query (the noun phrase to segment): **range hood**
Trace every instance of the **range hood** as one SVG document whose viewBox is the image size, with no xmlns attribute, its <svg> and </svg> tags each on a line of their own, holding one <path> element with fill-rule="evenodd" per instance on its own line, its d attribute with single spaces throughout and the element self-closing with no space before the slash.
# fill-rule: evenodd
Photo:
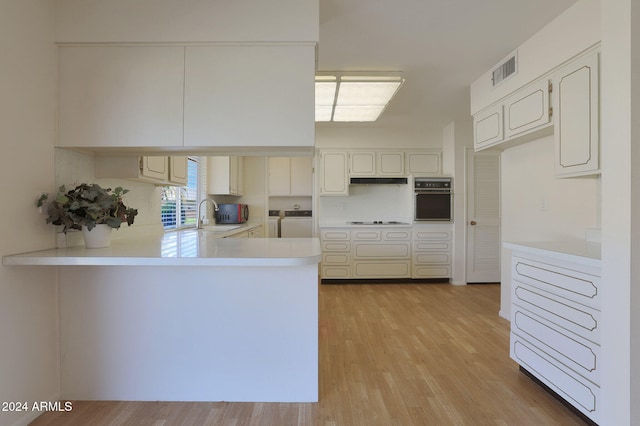
<svg viewBox="0 0 640 426">
<path fill-rule="evenodd" d="M 396 184 L 394 185 L 403 184 L 407 184 L 409 180 L 405 177 L 350 177 L 350 185 L 359 185 L 382 184 Z"/>
</svg>

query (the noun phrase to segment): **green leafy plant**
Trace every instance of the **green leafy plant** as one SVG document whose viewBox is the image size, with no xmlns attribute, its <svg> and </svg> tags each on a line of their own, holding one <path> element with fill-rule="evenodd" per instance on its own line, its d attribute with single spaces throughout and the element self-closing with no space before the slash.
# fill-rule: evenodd
<svg viewBox="0 0 640 426">
<path fill-rule="evenodd" d="M 42 194 L 37 203 L 38 207 L 46 206 L 47 217 L 46 222 L 55 225 L 62 225 L 64 234 L 70 229 L 82 230 L 82 226 L 86 226 L 89 231 L 99 224 L 105 224 L 112 228 L 118 229 L 125 221 L 130 227 L 134 222 L 135 217 L 139 210 L 125 206 L 122 196 L 130 191 L 117 186 L 113 191 L 109 188 L 105 189 L 96 184 L 81 184 L 72 189 L 67 191 L 64 185 L 60 187 L 54 199 L 49 201 L 49 194 Z"/>
</svg>

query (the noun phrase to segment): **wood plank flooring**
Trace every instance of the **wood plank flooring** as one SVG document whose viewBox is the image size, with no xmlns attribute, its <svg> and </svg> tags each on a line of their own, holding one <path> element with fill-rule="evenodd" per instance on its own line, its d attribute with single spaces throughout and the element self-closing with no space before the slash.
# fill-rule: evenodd
<svg viewBox="0 0 640 426">
<path fill-rule="evenodd" d="M 515 363 L 509 359 L 509 323 L 498 316 L 500 285 L 453 286 L 448 284 L 349 284 L 351 285 L 320 285 L 320 402 L 316 404 L 264 403 L 120 402 L 73 401 L 73 411 L 64 413 L 47 412 L 30 424 L 35 426 L 54 425 L 178 425 L 264 426 L 309 425 L 325 426 L 496 425 L 583 425 L 582 421 L 559 402 L 521 373 Z"/>
</svg>

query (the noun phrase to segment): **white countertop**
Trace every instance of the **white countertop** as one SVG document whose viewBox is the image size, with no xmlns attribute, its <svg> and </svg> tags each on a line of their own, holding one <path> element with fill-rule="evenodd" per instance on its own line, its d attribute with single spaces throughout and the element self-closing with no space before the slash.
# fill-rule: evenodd
<svg viewBox="0 0 640 426">
<path fill-rule="evenodd" d="M 413 222 L 405 218 L 387 218 L 381 219 L 387 221 L 393 221 L 404 222 L 399 224 L 352 224 L 351 221 L 367 221 L 380 220 L 378 219 L 355 219 L 333 218 L 328 219 L 322 219 L 319 223 L 319 228 L 354 228 L 377 227 L 424 227 L 445 226 L 450 227 L 453 223 L 445 222 Z"/>
<path fill-rule="evenodd" d="M 114 266 L 297 266 L 318 263 L 321 258 L 321 249 L 319 239 L 309 238 L 220 238 L 220 232 L 188 230 L 183 231 L 168 232 L 163 235 L 142 238 L 113 241 L 110 247 L 95 249 L 87 249 L 83 246 L 45 250 L 3 257 L 3 265 L 91 265 Z"/>
<path fill-rule="evenodd" d="M 601 246 L 599 242 L 581 241 L 558 241 L 536 242 L 504 242 L 503 246 L 512 250 L 536 255 L 549 256 L 550 254 L 557 258 L 571 261 L 599 266 L 601 258 Z"/>
</svg>

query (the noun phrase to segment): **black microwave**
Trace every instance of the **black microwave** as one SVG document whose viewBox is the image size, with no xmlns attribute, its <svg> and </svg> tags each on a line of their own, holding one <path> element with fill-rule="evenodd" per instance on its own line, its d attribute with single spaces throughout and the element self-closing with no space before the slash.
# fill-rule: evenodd
<svg viewBox="0 0 640 426">
<path fill-rule="evenodd" d="M 244 204 L 218 204 L 218 210 L 216 214 L 216 224 L 236 224 L 243 223 L 247 221 L 249 217 L 249 212 L 248 205 Z"/>
</svg>

